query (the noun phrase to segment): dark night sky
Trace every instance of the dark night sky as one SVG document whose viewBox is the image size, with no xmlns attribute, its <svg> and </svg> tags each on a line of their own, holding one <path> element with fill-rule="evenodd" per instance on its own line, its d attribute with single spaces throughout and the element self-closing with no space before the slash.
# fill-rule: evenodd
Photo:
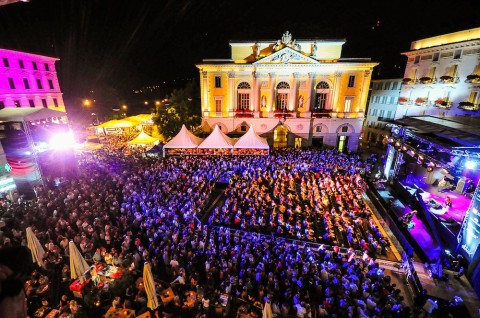
<svg viewBox="0 0 480 318">
<path fill-rule="evenodd" d="M 84 96 L 89 89 L 107 86 L 117 89 L 121 94 L 135 87 L 181 78 L 198 78 L 198 73 L 194 65 L 204 58 L 230 58 L 228 40 L 279 39 L 284 31 L 289 30 L 295 38 L 347 38 L 342 57 L 369 57 L 382 63 L 374 75 L 386 78 L 401 76 L 405 60 L 399 53 L 408 50 L 412 40 L 480 26 L 480 12 L 477 1 L 432 1 L 428 0 L 416 1 L 349 1 L 345 0 L 323 1 L 296 1 L 167 0 L 30 0 L 30 3 L 19 3 L 0 7 L 0 47 L 58 57 L 57 69 L 62 89 L 66 96 Z M 381 21 L 379 28 L 375 27 L 377 20 Z"/>
</svg>

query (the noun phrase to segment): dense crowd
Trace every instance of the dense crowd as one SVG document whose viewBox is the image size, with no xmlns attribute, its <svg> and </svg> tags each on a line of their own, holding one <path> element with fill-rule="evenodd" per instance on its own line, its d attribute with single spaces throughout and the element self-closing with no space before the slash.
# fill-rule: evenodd
<svg viewBox="0 0 480 318">
<path fill-rule="evenodd" d="M 286 154 L 272 163 L 270 158 L 256 160 L 255 167 L 237 171 L 231 178 L 230 184 L 226 191 L 227 198 L 222 206 L 214 210 L 209 220 L 210 224 L 227 226 L 252 231 L 270 233 L 285 237 L 353 248 L 357 250 L 367 249 L 371 246 L 375 252 L 383 253 L 389 244 L 387 239 L 381 234 L 372 217 L 372 213 L 363 200 L 364 184 L 360 172 L 365 168 L 358 155 L 347 155 L 330 151 L 320 152 L 307 152 Z"/>
<path fill-rule="evenodd" d="M 200 156 L 172 157 L 161 160 L 152 160 L 134 154 L 130 156 L 119 155 L 109 148 L 81 157 L 79 177 L 56 185 L 48 183 L 37 189 L 37 199 L 27 204 L 18 199 L 10 203 L 4 202 L 1 213 L 6 225 L 0 235 L 0 246 L 26 245 L 25 229 L 30 226 L 46 250 L 45 268 L 36 270 L 28 282 L 27 294 L 30 316 L 40 308 L 58 308 L 74 317 L 91 314 L 89 302 L 84 299 L 74 298 L 68 287 L 70 283 L 68 255 L 68 243 L 73 240 L 88 262 L 108 263 L 122 268 L 126 277 L 133 277 L 121 290 L 113 305 L 132 309 L 139 313 L 147 311 L 146 295 L 135 279 L 141 276 L 144 262 L 150 263 L 160 291 L 173 285 L 176 296 L 168 305 L 161 305 L 154 314 L 180 317 L 210 315 L 223 294 L 242 304 L 236 313 L 238 317 L 252 317 L 256 315 L 254 310 L 269 302 L 277 317 L 399 317 L 408 316 L 409 309 L 405 307 L 399 291 L 369 254 L 357 258 L 352 248 L 370 250 L 369 245 L 386 246 L 387 242 L 369 221 L 370 213 L 362 198 L 362 184 L 360 174 L 369 168 L 355 155 L 349 156 L 330 150 L 319 151 L 290 149 L 260 157 L 204 157 Z M 223 205 L 206 217 L 216 226 L 201 224 L 198 216 L 204 213 L 217 180 L 224 175 L 231 175 Z M 328 252 L 321 244 L 314 248 L 290 242 L 285 238 L 295 238 L 311 242 L 327 242 L 332 245 L 339 243 L 338 232 L 342 232 L 351 249 L 348 254 L 339 253 L 338 247 Z M 355 232 L 355 224 L 366 223 L 372 230 L 364 242 Z M 187 305 L 189 290 L 196 290 L 200 296 L 193 307 Z"/>
</svg>

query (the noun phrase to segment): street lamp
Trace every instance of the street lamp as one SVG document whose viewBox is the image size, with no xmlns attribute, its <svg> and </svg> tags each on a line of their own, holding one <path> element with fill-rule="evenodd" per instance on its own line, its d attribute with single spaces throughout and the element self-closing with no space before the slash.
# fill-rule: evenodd
<svg viewBox="0 0 480 318">
<path fill-rule="evenodd" d="M 124 112 L 124 114 L 123 114 L 125 118 L 127 114 L 127 111 L 128 107 L 125 103 L 123 106 L 122 104 L 122 108 Z"/>
<path fill-rule="evenodd" d="M 83 105 L 88 107 L 89 106 L 91 105 L 91 101 L 89 99 L 85 99 L 83 102 Z"/>
</svg>

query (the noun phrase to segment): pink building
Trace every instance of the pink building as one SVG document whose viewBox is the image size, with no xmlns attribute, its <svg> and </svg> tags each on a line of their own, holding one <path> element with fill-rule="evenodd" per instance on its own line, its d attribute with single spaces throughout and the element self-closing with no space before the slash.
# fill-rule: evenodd
<svg viewBox="0 0 480 318">
<path fill-rule="evenodd" d="M 65 112 L 65 107 L 55 67 L 55 62 L 59 59 L 50 57 L 27 53 L 4 49 L 0 49 L 0 109 L 7 108 L 48 108 L 60 111 Z"/>
</svg>

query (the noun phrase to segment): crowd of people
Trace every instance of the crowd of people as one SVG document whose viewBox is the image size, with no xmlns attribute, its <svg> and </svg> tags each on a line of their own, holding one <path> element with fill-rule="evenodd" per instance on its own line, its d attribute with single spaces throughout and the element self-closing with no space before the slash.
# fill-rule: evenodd
<svg viewBox="0 0 480 318">
<path fill-rule="evenodd" d="M 387 242 L 369 221 L 370 213 L 362 198 L 361 173 L 368 169 L 357 156 L 341 154 L 333 150 L 311 150 L 283 149 L 261 157 L 227 157 L 185 156 L 154 160 L 134 154 L 126 156 L 108 148 L 80 157 L 78 178 L 68 179 L 58 185 L 47 182 L 44 187 L 37 188 L 37 199 L 27 203 L 19 199 L 3 203 L 1 215 L 6 225 L 0 235 L 0 247 L 26 245 L 25 229 L 30 226 L 46 251 L 44 268 L 38 268 L 28 282 L 28 310 L 31 316 L 43 309 L 55 307 L 74 317 L 92 315 L 91 303 L 73 295 L 69 289 L 69 241 L 73 241 L 89 263 L 108 263 L 123 269 L 126 283 L 111 305 L 132 309 L 139 314 L 148 310 L 146 295 L 135 279 L 141 277 L 144 261 L 151 264 L 159 293 L 172 287 L 175 294 L 171 302 L 159 306 L 153 315 L 178 317 L 211 316 L 223 296 L 241 305 L 236 313 L 238 317 L 255 317 L 255 309 L 269 302 L 276 317 L 409 317 L 409 308 L 405 306 L 400 292 L 369 253 L 357 258 L 354 249 L 370 250 L 369 245 L 386 246 Z M 206 218 L 212 224 L 201 224 L 199 217 L 205 212 L 217 179 L 231 174 L 230 184 L 225 192 L 225 203 Z M 291 237 L 313 243 L 327 242 L 331 245 L 340 245 L 339 232 L 351 248 L 349 254 L 339 253 L 338 246 L 329 252 L 321 245 L 299 245 L 286 239 Z M 365 240 L 358 236 L 356 225 L 362 223 L 372 229 Z M 199 292 L 191 307 L 193 290 Z"/>
<path fill-rule="evenodd" d="M 360 174 L 365 167 L 358 155 L 346 155 L 330 150 L 321 152 L 308 152 L 286 154 L 272 162 L 270 157 L 255 159 L 255 167 L 237 171 L 232 177 L 226 191 L 226 199 L 223 206 L 216 208 L 209 219 L 210 224 L 227 226 L 257 232 L 274 233 L 278 236 L 332 245 L 337 245 L 358 250 L 373 248 L 374 252 L 384 253 L 389 244 L 387 239 L 381 234 L 372 217 L 372 213 L 363 200 L 364 184 Z"/>
</svg>

